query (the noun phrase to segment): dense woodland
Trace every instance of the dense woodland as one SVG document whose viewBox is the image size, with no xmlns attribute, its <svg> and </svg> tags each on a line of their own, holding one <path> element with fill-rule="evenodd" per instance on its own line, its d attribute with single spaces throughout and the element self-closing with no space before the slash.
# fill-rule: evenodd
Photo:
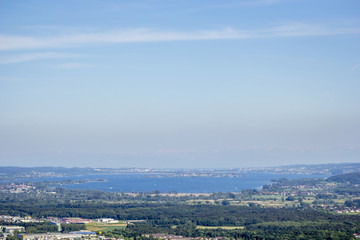
<svg viewBox="0 0 360 240">
<path fill-rule="evenodd" d="M 130 225 L 125 229 L 111 231 L 105 234 L 112 236 L 118 236 L 138 238 L 143 234 L 160 233 L 166 233 L 194 237 L 200 236 L 205 237 L 220 236 L 243 239 L 350 239 L 353 233 L 360 232 L 360 215 L 343 215 L 324 212 L 311 209 L 303 209 L 269 208 L 234 206 L 208 205 L 164 204 L 116 204 L 94 203 L 79 203 L 59 204 L 26 202 L 18 203 L 3 202 L 0 206 L 0 214 L 21 215 L 30 215 L 37 218 L 52 216 L 53 217 L 111 218 L 122 220 L 136 219 L 147 221 Z M 238 229 L 197 229 L 197 226 L 238 226 L 244 228 Z M 56 226 L 41 225 L 36 228 L 41 232 L 50 230 Z M 36 230 L 34 226 L 30 226 L 31 232 Z"/>
</svg>

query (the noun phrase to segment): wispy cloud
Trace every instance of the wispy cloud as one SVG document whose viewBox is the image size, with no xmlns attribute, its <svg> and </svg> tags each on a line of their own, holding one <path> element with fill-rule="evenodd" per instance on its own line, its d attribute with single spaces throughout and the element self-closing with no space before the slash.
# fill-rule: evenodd
<svg viewBox="0 0 360 240">
<path fill-rule="evenodd" d="M 77 57 L 76 55 L 63 53 L 49 52 L 38 52 L 40 53 L 36 53 L 20 54 L 12 55 L 0 56 L 0 64 L 6 64 L 17 63 L 46 59 L 53 59 L 72 58 Z"/>
<path fill-rule="evenodd" d="M 57 36 L 41 37 L 18 36 L 6 35 L 0 35 L 0 50 L 38 49 L 43 48 L 70 47 L 77 46 L 81 44 L 117 43 L 136 42 L 174 41 L 195 40 L 225 39 L 244 38 L 250 37 L 249 34 L 236 31 L 230 28 L 217 31 L 203 31 L 193 32 L 159 31 L 148 29 L 137 29 L 122 31 L 113 31 L 97 33 L 74 34 Z"/>
<path fill-rule="evenodd" d="M 264 32 L 265 35 L 267 32 L 270 36 L 281 37 L 287 37 L 306 36 L 310 36 L 331 35 L 340 35 L 355 34 L 359 34 L 360 32 L 360 28 L 358 27 L 328 27 L 320 25 L 312 25 L 300 23 L 295 23 L 293 24 L 289 24 L 276 27 L 270 29 Z"/>
<path fill-rule="evenodd" d="M 275 27 L 263 30 L 238 30 L 230 27 L 219 30 L 205 31 L 205 30 L 189 32 L 185 31 L 161 31 L 150 29 L 138 29 L 90 33 L 61 35 L 57 36 L 53 35 L 44 37 L 28 36 L 0 35 L 0 51 L 14 50 L 31 49 L 61 48 L 81 46 L 93 44 L 123 43 L 138 42 L 182 41 L 197 40 L 244 39 L 266 38 L 273 37 L 288 37 L 332 35 L 360 34 L 360 27 L 329 27 L 321 25 L 315 25 L 295 23 Z"/>
</svg>

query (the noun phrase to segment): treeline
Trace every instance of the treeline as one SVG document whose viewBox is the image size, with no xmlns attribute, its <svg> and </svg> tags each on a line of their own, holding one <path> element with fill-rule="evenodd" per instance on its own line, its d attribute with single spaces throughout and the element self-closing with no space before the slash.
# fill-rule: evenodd
<svg viewBox="0 0 360 240">
<path fill-rule="evenodd" d="M 15 194 L 11 193 L 0 193 L 0 202 L 41 202 L 58 203 L 81 202 L 86 202 L 90 201 L 95 202 L 155 202 L 165 202 L 178 203 L 193 200 L 219 200 L 219 204 L 221 204 L 221 199 L 249 200 L 253 194 L 257 194 L 260 192 L 256 190 L 244 190 L 240 193 L 214 193 L 210 195 L 183 195 L 179 194 L 165 195 L 160 195 L 158 191 L 146 193 L 129 194 L 117 192 L 107 192 L 95 190 L 66 189 L 60 187 L 52 188 L 48 188 L 46 184 L 42 183 L 37 183 L 38 190 L 31 191 L 24 193 L 19 193 Z"/>
<path fill-rule="evenodd" d="M 262 222 L 289 221 L 301 222 L 306 221 L 332 221 L 341 222 L 348 221 L 360 223 L 360 216 L 356 215 L 345 215 L 333 214 L 310 209 L 305 210 L 280 208 L 281 209 L 238 206 L 204 205 L 169 204 L 170 203 L 156 204 L 155 203 L 129 204 L 83 203 L 55 204 L 48 203 L 46 204 L 27 203 L 0 203 L 0 215 L 18 215 L 22 216 L 29 215 L 36 218 L 45 217 L 78 217 L 95 219 L 96 218 L 112 218 L 120 220 L 136 219 L 141 220 L 148 220 L 158 224 L 178 225 L 190 221 L 198 225 L 209 226 L 245 226 Z"/>
<path fill-rule="evenodd" d="M 155 225 L 152 223 L 148 222 L 146 223 L 140 223 L 127 227 L 127 229 L 117 229 L 106 233 L 105 235 L 109 237 L 141 239 L 143 236 L 158 233 L 162 233 L 178 235 L 196 238 L 194 237 L 210 238 L 221 237 L 229 239 L 262 239 L 266 240 L 285 239 L 291 240 L 300 239 L 304 240 L 313 239 L 355 239 L 353 235 L 354 231 L 353 227 L 356 225 L 349 227 L 347 223 L 337 225 L 336 223 L 316 222 L 279 222 L 265 223 L 250 225 L 242 229 L 229 229 L 215 228 L 211 229 L 197 228 L 195 224 L 188 222 L 182 225 L 170 227 Z"/>
<path fill-rule="evenodd" d="M 28 233 L 38 233 L 57 232 L 58 230 L 58 226 L 50 223 L 51 222 L 28 222 L 24 223 L 22 222 L 16 223 L 12 223 L 1 221 L 0 222 L 0 226 L 7 226 L 12 225 L 21 226 L 25 228 L 25 232 Z M 85 225 L 81 224 L 61 224 L 61 232 L 65 233 L 73 231 L 78 231 L 83 230 L 85 229 Z"/>
</svg>

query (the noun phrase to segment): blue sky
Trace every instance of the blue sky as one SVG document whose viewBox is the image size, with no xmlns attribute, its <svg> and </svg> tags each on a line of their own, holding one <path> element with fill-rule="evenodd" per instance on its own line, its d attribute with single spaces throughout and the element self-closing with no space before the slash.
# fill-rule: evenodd
<svg viewBox="0 0 360 240">
<path fill-rule="evenodd" d="M 116 1 L 85 0 L 73 1 L 1 1 L 0 6 L 0 164 L 22 166 L 159 167 L 198 167 L 225 168 L 349 162 L 359 162 L 360 153 L 360 2 L 356 0 L 235 0 L 181 1 L 170 0 Z"/>
</svg>

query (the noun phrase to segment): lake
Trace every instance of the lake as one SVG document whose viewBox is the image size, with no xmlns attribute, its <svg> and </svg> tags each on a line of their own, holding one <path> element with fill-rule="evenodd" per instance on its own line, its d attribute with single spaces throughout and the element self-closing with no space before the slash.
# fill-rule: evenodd
<svg viewBox="0 0 360 240">
<path fill-rule="evenodd" d="M 107 179 L 107 182 L 89 182 L 78 184 L 61 185 L 61 187 L 72 189 L 90 189 L 115 192 L 125 192 L 129 193 L 158 191 L 165 193 L 174 191 L 180 193 L 200 193 L 223 192 L 238 192 L 245 189 L 257 189 L 266 184 L 270 184 L 272 179 L 284 178 L 293 179 L 306 178 L 327 177 L 327 175 L 303 175 L 299 174 L 293 175 L 274 174 L 262 173 L 248 173 L 243 177 L 167 177 L 157 178 L 144 174 L 133 174 L 111 175 L 96 175 L 68 178 L 63 179 L 97 179 L 95 178 Z"/>
</svg>

